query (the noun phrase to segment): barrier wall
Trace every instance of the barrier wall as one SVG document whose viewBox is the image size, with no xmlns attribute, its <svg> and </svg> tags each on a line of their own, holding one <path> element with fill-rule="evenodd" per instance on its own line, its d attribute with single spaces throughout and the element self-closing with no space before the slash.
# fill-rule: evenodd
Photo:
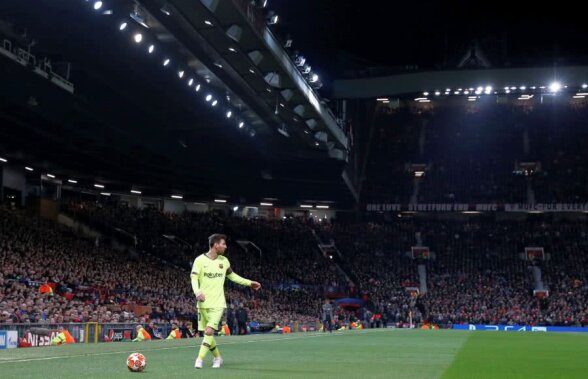
<svg viewBox="0 0 588 379">
<path fill-rule="evenodd" d="M 464 324 L 462 325 L 453 325 L 453 330 L 485 331 L 495 331 L 518 332 L 588 332 L 588 327 L 574 327 L 552 326 L 539 326 L 517 325 L 493 325 L 471 324 Z"/>
</svg>

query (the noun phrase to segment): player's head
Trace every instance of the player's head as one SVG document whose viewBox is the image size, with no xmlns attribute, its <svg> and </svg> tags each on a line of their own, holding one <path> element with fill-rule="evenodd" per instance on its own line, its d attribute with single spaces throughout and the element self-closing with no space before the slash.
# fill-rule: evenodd
<svg viewBox="0 0 588 379">
<path fill-rule="evenodd" d="M 226 242 L 227 236 L 223 234 L 214 234 L 209 237 L 209 244 L 210 250 L 214 250 L 217 254 L 222 255 L 224 255 L 226 248 L 227 250 Z"/>
<path fill-rule="evenodd" d="M 142 325 L 138 324 L 140 325 L 136 325 L 136 330 L 140 330 L 142 327 Z"/>
</svg>

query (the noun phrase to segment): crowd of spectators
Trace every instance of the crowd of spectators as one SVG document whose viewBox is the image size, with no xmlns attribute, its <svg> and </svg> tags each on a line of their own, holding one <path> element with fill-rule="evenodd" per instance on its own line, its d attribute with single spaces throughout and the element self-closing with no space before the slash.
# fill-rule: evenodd
<svg viewBox="0 0 588 379">
<path fill-rule="evenodd" d="M 545 217 L 527 217 L 514 220 L 488 216 L 440 219 L 413 216 L 374 222 L 314 222 L 310 220 L 289 218 L 285 220 L 249 219 L 213 213 L 175 215 L 151 209 L 140 210 L 118 205 L 76 201 L 69 204 L 69 211 L 82 219 L 93 217 L 105 225 L 111 223 L 137 236 L 137 246 L 127 251 L 116 250 L 106 244 L 82 237 L 69 228 L 28 216 L 22 212 L 0 208 L 0 322 L 134 322 L 186 320 L 195 318 L 195 305 L 188 278 L 188 271 L 195 256 L 206 251 L 206 237 L 214 232 L 223 231 L 256 244 L 262 251 L 229 240 L 228 256 L 236 273 L 262 282 L 264 291 L 255 292 L 229 283 L 226 290 L 229 307 L 246 309 L 249 321 L 316 324 L 323 300 L 331 288 L 338 288 L 352 278 L 349 295 L 366 301 L 365 312 L 354 313 L 340 308 L 335 314 L 347 320 L 377 313 L 389 322 L 399 324 L 429 321 L 439 324 L 466 323 L 492 323 L 538 325 L 588 325 L 588 223 L 582 219 L 560 219 Z M 193 247 L 179 249 L 180 259 L 166 260 L 172 253 L 148 248 L 158 234 L 180 239 Z M 549 290 L 549 297 L 541 299 L 532 295 L 536 285 L 531 268 L 535 265 L 541 268 L 543 285 Z M 333 261 L 322 255 L 317 246 L 318 240 L 334 242 L 341 257 Z M 545 261 L 523 260 L 525 246 L 542 246 L 547 254 Z M 411 246 L 426 245 L 432 252 L 430 260 L 414 260 L 410 253 Z M 426 292 L 414 298 L 407 288 L 422 288 L 418 264 L 426 268 Z M 52 282 L 54 294 L 40 293 L 40 286 Z M 132 305 L 149 307 L 149 314 L 135 314 Z M 96 216 L 101 214 L 110 215 L 108 219 Z"/>
<path fill-rule="evenodd" d="M 572 103 L 546 103 L 527 106 L 519 104 L 488 102 L 477 102 L 470 107 L 438 106 L 425 110 L 402 107 L 392 112 L 380 112 L 375 119 L 372 145 L 367 154 L 368 159 L 363 186 L 363 196 L 369 202 L 407 203 L 412 200 L 421 203 L 505 203 L 535 202 L 584 203 L 588 197 L 588 171 L 584 164 L 588 158 L 587 150 L 582 145 L 588 136 L 585 124 L 588 114 L 588 107 Z M 424 176 L 416 181 L 410 164 L 424 164 L 427 168 Z M 537 165 L 527 171 L 519 164 L 532 161 Z"/>
</svg>

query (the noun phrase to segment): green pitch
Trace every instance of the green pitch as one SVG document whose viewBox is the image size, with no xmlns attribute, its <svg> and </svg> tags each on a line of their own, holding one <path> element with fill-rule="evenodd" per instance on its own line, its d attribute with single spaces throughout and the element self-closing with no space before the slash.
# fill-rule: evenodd
<svg viewBox="0 0 588 379">
<path fill-rule="evenodd" d="M 566 378 L 588 378 L 588 335 L 577 334 L 402 330 L 340 331 L 332 334 L 306 333 L 286 335 L 269 335 L 216 337 L 226 364 L 220 369 L 212 369 L 210 354 L 202 371 L 192 368 L 200 339 L 172 341 L 153 341 L 141 343 L 121 343 L 78 345 L 48 348 L 17 349 L 0 351 L 0 378 L 40 378 L 109 378 L 216 378 L 370 378 L 465 378 L 469 379 L 482 378 Z M 147 369 L 142 373 L 131 373 L 125 368 L 126 356 L 135 351 L 143 353 L 147 359 Z"/>
</svg>

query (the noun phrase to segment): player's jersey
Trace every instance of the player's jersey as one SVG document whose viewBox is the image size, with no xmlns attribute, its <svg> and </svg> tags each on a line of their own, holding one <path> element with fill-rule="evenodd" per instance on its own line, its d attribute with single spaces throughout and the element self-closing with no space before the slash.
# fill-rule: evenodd
<svg viewBox="0 0 588 379">
<path fill-rule="evenodd" d="M 191 273 L 191 280 L 197 279 L 199 288 L 205 296 L 205 301 L 201 302 L 197 301 L 197 308 L 226 308 L 226 303 L 224 291 L 224 284 L 227 271 L 230 267 L 230 261 L 225 257 L 220 255 L 214 260 L 210 259 L 206 254 L 200 254 L 194 261 Z"/>
</svg>

